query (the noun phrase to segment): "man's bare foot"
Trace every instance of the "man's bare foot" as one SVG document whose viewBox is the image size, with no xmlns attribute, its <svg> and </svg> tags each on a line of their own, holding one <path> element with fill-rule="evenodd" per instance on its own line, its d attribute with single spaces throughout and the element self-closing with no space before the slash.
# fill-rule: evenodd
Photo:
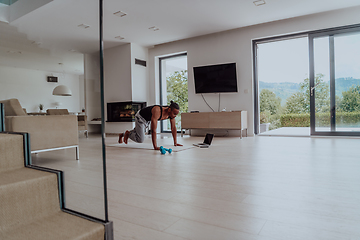
<svg viewBox="0 0 360 240">
<path fill-rule="evenodd" d="M 127 144 L 128 142 L 128 140 L 130 132 L 128 131 L 126 131 L 124 135 L 124 143 Z"/>
<path fill-rule="evenodd" d="M 124 135 L 123 133 L 120 133 L 119 136 L 118 144 L 119 142 L 120 144 L 124 142 L 123 141 L 122 139 Z"/>
</svg>

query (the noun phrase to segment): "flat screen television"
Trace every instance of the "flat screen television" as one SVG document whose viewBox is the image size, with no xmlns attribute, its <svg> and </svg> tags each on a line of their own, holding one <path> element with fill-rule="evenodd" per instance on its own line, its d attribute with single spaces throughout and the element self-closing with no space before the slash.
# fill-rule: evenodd
<svg viewBox="0 0 360 240">
<path fill-rule="evenodd" d="M 222 64 L 202 66 L 193 67 L 195 88 L 195 93 L 222 93 L 237 92 L 237 82 L 236 63 L 225 63 L 227 64 Z"/>
</svg>

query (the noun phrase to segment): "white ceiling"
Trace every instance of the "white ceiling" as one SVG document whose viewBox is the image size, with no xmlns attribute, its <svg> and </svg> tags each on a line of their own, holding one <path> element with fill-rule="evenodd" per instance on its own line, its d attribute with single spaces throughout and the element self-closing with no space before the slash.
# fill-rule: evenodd
<svg viewBox="0 0 360 240">
<path fill-rule="evenodd" d="M 104 47 L 108 48 L 131 42 L 142 46 L 149 47 L 159 44 L 218 32 L 273 21 L 360 5 L 360 0 L 266 0 L 266 5 L 255 6 L 252 0 L 104 0 Z M 26 36 L 28 43 L 37 42 L 37 48 L 43 49 L 50 49 L 52 53 L 63 51 L 75 50 L 81 53 L 92 53 L 99 49 L 98 37 L 99 33 L 99 11 L 98 0 L 55 0 L 40 8 L 10 23 L 11 27 L 16 27 L 17 31 Z M 113 13 L 120 11 L 127 13 L 125 17 L 117 17 Z M 79 28 L 80 23 L 90 25 L 87 29 Z M 159 31 L 153 31 L 148 28 L 156 26 Z M 122 40 L 114 39 L 117 35 L 125 38 Z M 0 51 L 2 44 L 0 42 Z"/>
</svg>

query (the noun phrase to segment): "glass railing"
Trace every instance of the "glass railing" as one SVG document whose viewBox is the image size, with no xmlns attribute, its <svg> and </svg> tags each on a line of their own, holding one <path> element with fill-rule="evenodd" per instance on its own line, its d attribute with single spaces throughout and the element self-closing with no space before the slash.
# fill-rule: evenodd
<svg viewBox="0 0 360 240">
<path fill-rule="evenodd" d="M 32 165 L 59 170 L 64 173 L 64 208 L 75 213 L 99 220 L 105 223 L 109 223 L 107 206 L 105 152 L 103 128 L 103 120 L 96 124 L 87 124 L 94 119 L 101 120 L 103 115 L 102 102 L 103 94 L 101 70 L 102 53 L 100 41 L 100 19 L 102 0 L 90 0 L 86 2 L 88 7 L 86 16 L 80 20 L 72 22 L 68 19 L 78 19 L 78 12 L 83 12 L 81 2 L 69 5 L 69 1 L 53 1 L 45 5 L 48 11 L 42 11 L 41 7 L 7 24 L 0 24 L 1 32 L 7 32 L 7 38 L 0 38 L 1 58 L 8 61 L 1 61 L 0 68 L 0 89 L 7 89 L 0 92 L 0 100 L 4 100 L 14 98 L 18 99 L 26 115 L 21 117 L 30 119 L 34 125 L 32 129 L 38 129 L 35 135 L 30 133 Z M 64 96 L 54 95 L 53 90 L 61 84 L 70 90 L 70 96 Z M 68 116 L 47 115 L 47 109 L 65 109 L 69 112 Z M 67 120 L 76 125 L 75 129 L 68 127 Z M 2 1 L 0 3 L 9 5 L 15 1 Z M 5 129 L 5 131 L 12 131 L 17 129 Z"/>
</svg>

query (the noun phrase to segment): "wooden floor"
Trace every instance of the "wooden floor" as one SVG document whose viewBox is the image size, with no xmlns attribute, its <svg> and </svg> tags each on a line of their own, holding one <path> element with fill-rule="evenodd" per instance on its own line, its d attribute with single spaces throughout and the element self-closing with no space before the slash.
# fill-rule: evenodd
<svg viewBox="0 0 360 240">
<path fill-rule="evenodd" d="M 114 223 L 115 239 L 168 240 L 195 239 L 200 240 L 338 240 L 346 239 L 360 240 L 360 174 L 359 139 L 335 138 L 248 137 L 241 139 L 233 137 L 215 137 L 212 146 L 208 149 L 193 148 L 164 155 L 155 150 L 112 147 L 106 148 L 107 164 L 109 208 L 109 217 Z M 66 191 L 67 207 L 103 218 L 103 207 L 100 136 L 88 138 L 80 137 L 80 161 L 75 161 L 75 151 L 71 149 L 42 153 L 33 156 L 33 163 L 64 170 L 66 179 Z M 203 140 L 197 137 L 183 137 L 177 141 L 188 146 Z M 106 144 L 113 144 L 117 142 L 117 137 L 107 137 Z M 157 139 L 163 145 L 171 143 L 172 138 Z M 146 138 L 147 145 L 152 140 Z"/>
</svg>

